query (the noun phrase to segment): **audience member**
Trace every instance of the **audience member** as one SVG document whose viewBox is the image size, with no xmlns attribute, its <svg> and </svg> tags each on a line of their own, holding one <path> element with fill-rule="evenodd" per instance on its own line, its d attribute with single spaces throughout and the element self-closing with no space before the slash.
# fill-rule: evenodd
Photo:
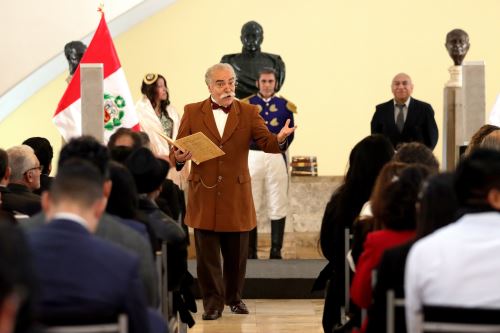
<svg viewBox="0 0 500 333">
<path fill-rule="evenodd" d="M 470 155 L 475 149 L 479 148 L 480 145 L 485 137 L 492 132 L 500 129 L 500 127 L 494 125 L 488 124 L 484 124 L 486 125 L 481 126 L 473 135 L 470 140 L 468 145 L 464 153 L 464 157 Z"/>
<path fill-rule="evenodd" d="M 30 216 L 38 213 L 41 209 L 40 200 L 40 196 L 32 192 L 40 187 L 40 181 L 41 167 L 37 158 L 32 148 L 26 145 L 13 146 L 7 150 L 9 164 L 11 172 L 8 187 L 9 191 L 3 194 L 3 207 L 5 210 Z"/>
<path fill-rule="evenodd" d="M 416 142 L 412 142 L 408 143 L 404 143 L 398 146 L 398 148 L 393 158 L 394 161 L 399 162 L 411 164 L 420 164 L 425 166 L 429 168 L 432 173 L 437 173 L 439 170 L 439 163 L 431 150 L 423 144 Z"/>
<path fill-rule="evenodd" d="M 342 185 L 334 192 L 326 207 L 321 226 L 320 243 L 322 252 L 329 262 L 320 274 L 315 284 L 315 288 L 324 289 L 328 280 L 330 280 L 329 287 L 326 292 L 323 316 L 323 327 L 325 332 L 331 332 L 334 327 L 341 322 L 340 311 L 344 297 L 344 263 L 345 259 L 344 246 L 344 228 L 351 228 L 353 222 L 359 214 L 362 207 L 368 200 L 377 176 L 382 167 L 391 159 L 394 153 L 394 148 L 388 139 L 381 135 L 371 135 L 358 142 L 351 152 L 349 158 L 349 167 Z"/>
<path fill-rule="evenodd" d="M 133 177 L 125 166 L 115 161 L 111 161 L 109 166 L 110 172 L 110 179 L 112 183 L 111 191 L 107 201 L 106 212 L 112 215 L 119 217 L 120 221 L 138 232 L 151 242 L 152 247 L 156 248 L 156 243 L 153 230 L 150 228 L 149 223 L 139 216 L 138 211 L 138 195 Z"/>
<path fill-rule="evenodd" d="M 34 300 L 36 296 L 37 289 L 37 285 L 32 265 L 32 260 L 24 233 L 15 223 L 12 216 L 7 214 L 0 214 L 0 332 L 10 332 L 23 333 L 38 332 L 34 326 L 33 310 Z"/>
<path fill-rule="evenodd" d="M 455 187 L 460 208 L 465 215 L 455 222 L 419 240 L 412 246 L 407 259 L 405 271 L 405 295 L 406 315 L 408 332 L 412 333 L 419 332 L 419 319 L 423 305 L 436 305 L 456 307 L 500 308 L 500 291 L 497 278 L 500 274 L 500 264 L 497 257 L 500 247 L 500 152 L 491 150 L 477 149 L 459 163 L 455 175 Z"/>
<path fill-rule="evenodd" d="M 121 246 L 133 252 L 140 257 L 140 276 L 144 285 L 149 306 L 155 306 L 158 304 L 157 279 L 152 253 L 151 245 L 140 235 L 121 223 L 119 219 L 105 213 L 101 215 L 101 220 L 97 227 L 96 236 Z M 58 165 L 60 167 L 68 160 L 74 158 L 80 158 L 89 162 L 96 166 L 106 180 L 103 186 L 103 193 L 108 198 L 112 184 L 109 178 L 109 156 L 107 148 L 101 144 L 94 138 L 90 136 L 83 136 L 72 139 L 62 148 L 59 158 Z M 43 225 L 46 220 L 44 214 L 38 214 L 21 224 L 25 229 L 34 229 Z"/>
<path fill-rule="evenodd" d="M 39 195 L 44 191 L 48 189 L 53 178 L 49 176 L 52 170 L 53 149 L 50 143 L 46 138 L 40 137 L 32 137 L 25 140 L 22 144 L 30 146 L 33 150 L 42 168 L 40 178 L 40 188 L 33 191 L 35 193 Z"/>
<path fill-rule="evenodd" d="M 351 298 L 355 304 L 362 308 L 368 308 L 371 303 L 372 297 L 372 271 L 377 267 L 382 255 L 385 250 L 407 242 L 415 236 L 416 220 L 416 210 L 415 206 L 420 187 L 423 182 L 429 174 L 429 170 L 425 166 L 413 165 L 404 169 L 399 177 L 393 180 L 387 187 L 383 195 L 373 198 L 372 207 L 374 218 L 382 223 L 382 229 L 369 233 L 364 244 L 364 249 L 356 266 L 356 272 L 351 287 Z"/>
<path fill-rule="evenodd" d="M 182 227 L 171 218 L 161 211 L 155 201 L 158 197 L 167 174 L 169 166 L 167 162 L 160 158 L 156 158 L 150 150 L 146 148 L 140 148 L 130 154 L 126 164 L 134 179 L 139 195 L 138 209 L 148 217 L 148 221 L 152 228 L 158 240 L 166 242 L 167 248 L 167 260 L 168 266 L 167 273 L 168 289 L 174 292 L 174 296 L 178 296 L 182 286 L 187 282 L 192 283 L 191 279 L 186 280 L 186 276 L 191 276 L 187 270 L 187 234 L 183 231 Z M 194 320 L 187 310 L 190 309 L 196 312 L 196 308 L 193 302 L 191 307 L 184 303 L 185 297 L 175 297 L 174 302 L 174 307 L 180 311 L 182 320 L 190 326 L 194 325 Z M 191 293 L 188 287 L 182 291 Z M 191 294 L 186 297 L 193 299 Z"/>
<path fill-rule="evenodd" d="M 11 172 L 11 170 L 9 166 L 8 155 L 6 151 L 2 149 L 0 149 L 0 205 L 2 202 L 2 193 L 9 192 L 7 185 L 8 185 Z"/>
<path fill-rule="evenodd" d="M 481 148 L 494 150 L 499 151 L 500 151 L 500 130 L 496 130 L 494 131 L 493 131 L 484 138 L 480 145 Z"/>
<path fill-rule="evenodd" d="M 149 332 L 149 327 L 143 288 L 138 275 L 139 262 L 137 257 L 109 243 L 91 236 L 96 231 L 99 219 L 106 207 L 106 198 L 103 193 L 104 178 L 101 172 L 89 162 L 79 159 L 70 159 L 61 165 L 49 191 L 43 193 L 43 208 L 49 223 L 28 235 L 33 256 L 36 275 L 40 283 L 40 297 L 37 303 L 37 316 L 44 324 L 55 324 L 74 321 L 92 321 L 97 318 L 113 318 L 122 312 L 128 316 L 129 332 Z"/>
<path fill-rule="evenodd" d="M 416 240 L 426 236 L 435 230 L 452 222 L 455 221 L 458 207 L 455 191 L 453 185 L 453 175 L 449 173 L 445 173 L 432 176 L 423 184 L 419 194 L 416 208 L 417 212 Z M 366 333 L 377 333 L 386 331 L 387 310 L 386 297 L 388 290 L 393 290 L 396 298 L 404 298 L 404 274 L 406 258 L 409 251 L 414 242 L 413 240 L 405 244 L 385 251 L 378 266 L 376 283 L 373 292 L 373 300 L 368 311 L 368 317 L 369 319 Z M 397 307 L 395 311 L 395 332 L 402 333 L 406 333 L 406 324 L 404 310 L 402 307 Z"/>
<path fill-rule="evenodd" d="M 151 150 L 151 141 L 149 135 L 145 132 L 141 131 L 136 133 L 140 136 L 141 142 L 141 146 L 144 147 L 145 147 Z"/>
<path fill-rule="evenodd" d="M 351 253 L 354 264 L 358 262 L 359 257 L 363 251 L 363 246 L 367 235 L 370 231 L 382 229 L 383 222 L 378 220 L 373 216 L 371 204 L 377 198 L 381 198 L 384 196 L 387 189 L 394 181 L 400 177 L 403 170 L 409 166 L 409 164 L 391 161 L 382 168 L 376 180 L 369 200 L 363 207 L 359 217 L 355 221 L 352 228 L 353 230 L 353 236 L 351 244 Z M 354 267 L 352 271 L 356 271 Z"/>
<path fill-rule="evenodd" d="M 424 144 L 432 150 L 433 150 L 438 140 L 438 129 L 434 117 L 434 111 L 431 105 L 411 97 L 413 90 L 413 84 L 411 79 L 406 73 L 399 73 L 393 78 L 391 87 L 394 98 L 389 101 L 376 106 L 376 110 L 371 121 L 371 134 L 379 133 L 388 137 L 395 148 L 398 149 L 398 145 L 403 142 L 411 142 L 416 141 Z"/>
<path fill-rule="evenodd" d="M 141 139 L 137 131 L 135 132 L 128 128 L 121 127 L 115 132 L 110 136 L 107 146 L 111 151 L 115 147 L 120 147 L 122 146 L 129 147 L 132 149 L 136 149 L 142 146 Z"/>
</svg>

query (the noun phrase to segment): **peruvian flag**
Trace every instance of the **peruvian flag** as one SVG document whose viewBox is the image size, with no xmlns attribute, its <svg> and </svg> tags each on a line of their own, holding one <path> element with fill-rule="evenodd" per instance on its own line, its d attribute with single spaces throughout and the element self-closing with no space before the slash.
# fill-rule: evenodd
<svg viewBox="0 0 500 333">
<path fill-rule="evenodd" d="M 81 63 L 103 63 L 104 93 L 104 118 L 103 122 L 105 142 L 107 142 L 110 136 L 120 127 L 126 127 L 137 131 L 140 130 L 139 122 L 125 75 L 122 69 L 108 28 L 105 19 L 103 11 L 99 25 L 88 47 L 81 60 Z M 53 122 L 66 142 L 70 139 L 82 135 L 81 112 L 80 66 L 78 66 L 63 96 L 60 101 L 53 117 Z"/>
</svg>

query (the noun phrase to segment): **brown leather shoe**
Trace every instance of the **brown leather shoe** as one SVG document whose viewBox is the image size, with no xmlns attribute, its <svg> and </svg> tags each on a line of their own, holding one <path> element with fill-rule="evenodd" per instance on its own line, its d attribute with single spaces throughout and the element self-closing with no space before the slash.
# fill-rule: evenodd
<svg viewBox="0 0 500 333">
<path fill-rule="evenodd" d="M 205 320 L 215 320 L 221 317 L 221 312 L 217 310 L 208 310 L 202 314 L 202 319 Z"/>
<path fill-rule="evenodd" d="M 249 314 L 249 312 L 246 305 L 243 301 L 241 301 L 235 304 L 231 305 L 230 306 L 231 313 L 232 312 L 236 314 Z"/>
</svg>

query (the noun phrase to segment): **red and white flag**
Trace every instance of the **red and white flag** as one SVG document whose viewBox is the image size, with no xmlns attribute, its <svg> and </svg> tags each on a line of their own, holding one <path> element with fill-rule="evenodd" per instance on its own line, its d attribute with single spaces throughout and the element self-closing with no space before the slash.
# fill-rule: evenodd
<svg viewBox="0 0 500 333">
<path fill-rule="evenodd" d="M 100 23 L 88 47 L 81 60 L 81 63 L 103 63 L 104 111 L 104 118 L 103 122 L 105 143 L 110 137 L 119 127 L 126 127 L 135 130 L 140 130 L 139 121 L 135 109 L 129 87 L 118 57 L 108 28 L 105 19 L 103 11 Z M 53 122 L 66 142 L 70 139 L 82 135 L 81 106 L 80 73 L 80 66 L 78 66 L 64 94 L 59 103 L 56 111 L 53 117 Z"/>
</svg>

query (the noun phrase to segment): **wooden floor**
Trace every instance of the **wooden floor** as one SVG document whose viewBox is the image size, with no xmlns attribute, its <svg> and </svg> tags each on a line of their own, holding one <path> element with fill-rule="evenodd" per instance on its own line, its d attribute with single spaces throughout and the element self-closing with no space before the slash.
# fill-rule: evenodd
<svg viewBox="0 0 500 333">
<path fill-rule="evenodd" d="M 205 321 L 201 319 L 203 308 L 201 302 L 198 301 L 198 312 L 195 316 L 196 325 L 187 331 L 190 333 L 293 333 L 297 332 L 323 333 L 321 322 L 323 306 L 323 300 L 280 300 L 258 299 L 244 300 L 248 307 L 250 314 L 246 315 L 240 315 L 232 314 L 228 307 L 225 308 L 221 318 L 213 321 Z"/>
</svg>

